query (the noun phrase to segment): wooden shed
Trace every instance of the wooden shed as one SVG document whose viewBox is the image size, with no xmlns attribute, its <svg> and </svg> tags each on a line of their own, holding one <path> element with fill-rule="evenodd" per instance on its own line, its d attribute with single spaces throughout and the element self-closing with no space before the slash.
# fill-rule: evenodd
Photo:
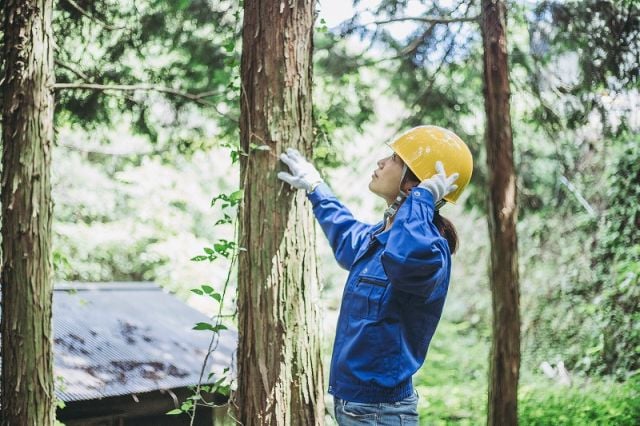
<svg viewBox="0 0 640 426">
<path fill-rule="evenodd" d="M 190 424 L 187 415 L 170 416 L 164 413 L 179 406 L 193 392 L 189 389 L 197 384 L 212 336 L 211 332 L 192 330 L 197 322 L 210 322 L 210 319 L 152 283 L 66 283 L 55 286 L 53 300 L 54 370 L 57 397 L 64 402 L 65 408 L 58 409 L 57 418 L 67 425 L 111 426 L 132 425 L 177 425 Z M 227 375 L 234 375 L 233 359 L 237 344 L 237 332 L 224 329 L 219 336 L 219 340 L 210 354 L 203 379 L 203 383 L 213 383 L 228 369 Z M 211 425 L 220 420 L 220 412 L 207 408 L 199 408 L 194 425 Z M 223 405 L 227 397 L 220 394 L 208 394 L 206 399 Z M 207 380 L 210 371 L 213 376 Z"/>
</svg>

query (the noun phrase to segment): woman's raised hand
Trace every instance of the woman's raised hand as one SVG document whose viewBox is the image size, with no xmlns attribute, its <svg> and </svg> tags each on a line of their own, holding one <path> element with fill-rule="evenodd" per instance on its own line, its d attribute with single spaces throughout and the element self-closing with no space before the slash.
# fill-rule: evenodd
<svg viewBox="0 0 640 426">
<path fill-rule="evenodd" d="M 442 161 L 437 161 L 435 166 L 436 168 L 436 174 L 426 179 L 419 184 L 419 186 L 428 190 L 432 194 L 435 204 L 448 194 L 456 190 L 458 186 L 453 183 L 458 179 L 459 173 L 454 173 L 449 176 L 446 175 Z"/>
</svg>

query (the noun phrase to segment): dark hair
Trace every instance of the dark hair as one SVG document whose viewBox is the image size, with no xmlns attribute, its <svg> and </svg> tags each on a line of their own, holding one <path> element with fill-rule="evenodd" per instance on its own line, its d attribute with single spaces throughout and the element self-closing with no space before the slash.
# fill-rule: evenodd
<svg viewBox="0 0 640 426">
<path fill-rule="evenodd" d="M 434 224 L 438 229 L 441 235 L 447 240 L 451 253 L 453 254 L 457 251 L 458 245 L 458 237 L 456 229 L 452 222 L 448 219 L 444 217 L 440 214 L 439 210 L 436 210 L 434 216 Z"/>
<path fill-rule="evenodd" d="M 457 251 L 458 245 L 458 237 L 456 229 L 452 222 L 440 214 L 439 209 L 436 209 L 434 215 L 434 224 L 438 230 L 441 236 L 447 240 L 451 253 L 453 254 Z M 408 168 L 407 169 L 401 186 L 405 182 L 415 182 L 417 186 L 420 181 L 414 173 Z"/>
</svg>

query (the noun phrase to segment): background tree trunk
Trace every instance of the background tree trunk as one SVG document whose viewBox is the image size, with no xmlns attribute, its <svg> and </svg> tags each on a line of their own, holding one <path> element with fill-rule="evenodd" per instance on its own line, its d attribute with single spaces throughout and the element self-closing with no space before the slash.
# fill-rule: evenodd
<svg viewBox="0 0 640 426">
<path fill-rule="evenodd" d="M 4 23 L 5 65 L 3 109 L 2 206 L 2 319 L 2 425 L 52 425 L 55 421 L 51 331 L 52 279 L 51 250 L 51 222 L 52 208 L 50 179 L 51 147 L 53 135 L 53 42 L 51 26 L 52 0 L 5 0 L 4 5 Z"/>
<path fill-rule="evenodd" d="M 517 425 L 517 393 L 520 359 L 520 334 L 518 266 L 516 223 L 517 219 L 516 190 L 516 178 L 513 160 L 512 130 L 510 120 L 510 96 L 506 33 L 506 11 L 505 2 L 501 0 L 482 0 L 482 29 L 484 45 L 484 89 L 487 124 L 486 136 L 487 166 L 489 177 L 488 221 L 491 244 L 491 279 L 493 314 L 493 336 L 491 354 L 488 413 L 488 425 Z"/>
<path fill-rule="evenodd" d="M 315 255 L 315 235 L 313 218 L 304 192 L 292 190 L 276 178 L 276 172 L 284 169 L 277 156 L 287 147 L 296 147 L 309 156 L 312 146 L 312 99 L 311 95 L 312 53 L 312 39 L 315 3 L 310 0 L 284 2 L 271 0 L 245 0 L 244 7 L 243 48 L 241 68 L 242 87 L 241 98 L 241 145 L 244 152 L 250 154 L 241 159 L 241 186 L 244 190 L 244 199 L 240 209 L 240 243 L 238 285 L 239 326 L 240 340 L 238 352 L 238 389 L 235 401 L 238 407 L 239 420 L 244 424 L 310 425 L 322 423 L 324 411 L 319 332 L 319 293 Z M 271 150 L 254 150 L 255 145 L 267 145 Z"/>
</svg>

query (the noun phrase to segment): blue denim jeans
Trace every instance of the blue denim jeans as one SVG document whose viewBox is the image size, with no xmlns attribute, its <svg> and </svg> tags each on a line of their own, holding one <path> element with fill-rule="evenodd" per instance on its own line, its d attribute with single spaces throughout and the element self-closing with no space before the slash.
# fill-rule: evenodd
<svg viewBox="0 0 640 426">
<path fill-rule="evenodd" d="M 380 426 L 401 426 L 409 425 L 414 426 L 419 424 L 417 410 L 418 396 L 415 391 L 414 394 L 403 400 L 393 403 L 360 403 L 345 401 L 338 398 L 334 398 L 334 409 L 337 422 L 339 426 L 359 426 L 363 425 Z"/>
</svg>

